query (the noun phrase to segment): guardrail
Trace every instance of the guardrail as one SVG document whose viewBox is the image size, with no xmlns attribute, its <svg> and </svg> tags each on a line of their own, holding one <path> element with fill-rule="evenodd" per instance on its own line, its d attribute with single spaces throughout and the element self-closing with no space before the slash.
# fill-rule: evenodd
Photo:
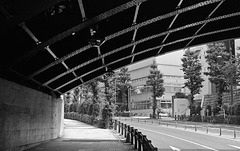
<svg viewBox="0 0 240 151">
<path fill-rule="evenodd" d="M 240 134 L 240 126 L 230 126 L 218 124 L 214 125 L 214 124 L 203 123 L 189 122 L 173 120 L 174 121 L 166 121 L 158 119 L 152 119 L 134 118 L 129 118 L 123 117 L 125 118 L 119 118 L 119 120 L 123 120 L 128 121 L 126 120 L 133 122 L 138 122 L 151 124 L 155 124 L 169 127 L 182 128 L 185 130 L 192 130 L 196 132 L 198 131 L 205 132 L 207 133 L 205 134 L 211 133 L 216 134 L 220 136 L 224 135 L 232 137 L 234 139 L 239 138 Z"/>
<path fill-rule="evenodd" d="M 151 142 L 151 140 L 148 140 L 146 135 L 144 135 L 136 129 L 135 129 L 129 125 L 122 123 L 119 121 L 115 120 L 114 123 L 114 130 L 118 132 L 120 134 L 126 138 L 126 143 L 132 143 L 130 144 L 135 146 L 133 147 L 136 149 L 138 149 L 138 151 L 157 151 L 158 149 L 158 148 L 153 146 Z"/>
</svg>

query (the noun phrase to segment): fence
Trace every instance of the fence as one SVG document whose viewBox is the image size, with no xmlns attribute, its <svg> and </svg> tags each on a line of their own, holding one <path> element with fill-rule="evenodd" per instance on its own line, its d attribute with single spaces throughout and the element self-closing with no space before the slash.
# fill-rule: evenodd
<svg viewBox="0 0 240 151">
<path fill-rule="evenodd" d="M 120 134 L 126 138 L 126 143 L 129 143 L 134 146 L 135 149 L 138 149 L 138 151 L 157 151 L 158 149 L 158 148 L 153 146 L 151 142 L 151 140 L 148 140 L 146 135 L 144 135 L 136 129 L 135 129 L 129 125 L 122 123 L 119 121 L 115 120 L 114 123 L 114 130 L 118 132 Z"/>
<path fill-rule="evenodd" d="M 238 126 L 230 126 L 218 124 L 210 124 L 197 122 L 179 121 L 175 120 L 171 121 L 167 121 L 154 119 L 150 119 L 134 118 L 125 118 L 127 117 L 121 118 L 119 116 L 119 120 L 143 123 L 154 124 L 165 126 L 169 127 L 182 128 L 185 130 L 192 130 L 196 132 L 199 131 L 207 133 L 205 134 L 211 133 L 216 134 L 220 136 L 225 135 L 234 138 L 234 139 L 239 138 L 240 134 L 240 127 Z"/>
</svg>

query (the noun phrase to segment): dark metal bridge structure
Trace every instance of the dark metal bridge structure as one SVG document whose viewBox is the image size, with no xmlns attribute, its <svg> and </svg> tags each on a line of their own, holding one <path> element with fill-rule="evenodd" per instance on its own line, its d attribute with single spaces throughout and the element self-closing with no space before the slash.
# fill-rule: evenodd
<svg viewBox="0 0 240 151">
<path fill-rule="evenodd" d="M 240 0 L 33 0 L 29 1 L 25 0 L 0 0 L 0 25 L 1 47 L 0 70 L 0 77 L 38 90 L 46 93 L 58 96 L 82 84 L 106 73 L 109 69 L 115 70 L 148 58 L 164 54 L 173 51 L 215 41 L 237 38 L 240 34 Z"/>
</svg>

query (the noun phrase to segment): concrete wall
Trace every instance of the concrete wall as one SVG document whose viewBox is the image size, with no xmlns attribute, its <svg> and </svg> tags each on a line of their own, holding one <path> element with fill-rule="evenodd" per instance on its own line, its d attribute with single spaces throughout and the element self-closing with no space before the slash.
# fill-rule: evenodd
<svg viewBox="0 0 240 151">
<path fill-rule="evenodd" d="M 63 102 L 61 98 L 56 99 L 49 95 L 17 84 L 0 78 L 0 151 L 17 151 L 26 149 L 32 147 L 41 143 L 58 137 L 62 134 L 63 130 Z"/>
</svg>

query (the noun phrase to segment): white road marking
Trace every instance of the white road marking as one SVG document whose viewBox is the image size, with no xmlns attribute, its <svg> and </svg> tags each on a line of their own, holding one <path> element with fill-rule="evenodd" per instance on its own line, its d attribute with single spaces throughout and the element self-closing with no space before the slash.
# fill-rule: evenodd
<svg viewBox="0 0 240 151">
<path fill-rule="evenodd" d="M 140 129 L 148 131 L 155 133 L 156 133 L 170 137 L 184 141 L 190 143 L 203 147 L 209 149 L 210 150 L 217 151 L 219 151 L 215 149 L 201 144 L 188 140 L 181 138 L 171 135 L 159 132 L 146 129 L 142 128 L 138 128 Z"/>
<path fill-rule="evenodd" d="M 170 147 L 171 149 L 175 151 L 181 151 L 181 149 L 171 146 Z"/>
<path fill-rule="evenodd" d="M 228 145 L 234 148 L 240 149 L 240 147 L 239 146 L 231 145 L 230 144 Z"/>
</svg>

